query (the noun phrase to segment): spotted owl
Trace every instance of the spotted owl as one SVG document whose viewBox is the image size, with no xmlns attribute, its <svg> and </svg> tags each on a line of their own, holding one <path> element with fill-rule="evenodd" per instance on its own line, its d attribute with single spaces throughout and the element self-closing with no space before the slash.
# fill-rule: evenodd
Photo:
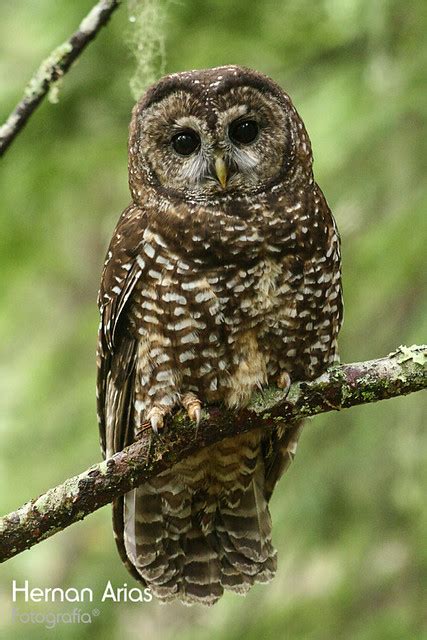
<svg viewBox="0 0 427 640">
<path fill-rule="evenodd" d="M 312 380 L 337 360 L 337 338 L 342 318 L 339 234 L 325 197 L 313 178 L 311 145 L 305 127 L 287 94 L 268 77 L 237 65 L 168 75 L 151 87 L 133 109 L 129 142 L 129 182 L 132 201 L 120 217 L 106 257 L 99 296 L 101 318 L 98 348 L 98 411 L 103 454 L 109 456 L 135 441 L 143 424 L 149 423 L 156 435 L 164 427 L 168 415 L 182 407 L 197 425 L 203 405 L 214 403 L 237 409 L 247 404 L 255 390 L 273 384 L 286 389 L 291 381 Z M 270 581 L 276 572 L 276 553 L 271 540 L 272 527 L 268 504 L 273 488 L 294 454 L 302 424 L 279 425 L 272 435 L 255 430 L 209 446 L 131 491 L 113 503 L 113 521 L 119 553 L 132 574 L 162 601 L 178 599 L 185 603 L 214 604 L 227 589 L 244 595 L 254 583 Z"/>
</svg>

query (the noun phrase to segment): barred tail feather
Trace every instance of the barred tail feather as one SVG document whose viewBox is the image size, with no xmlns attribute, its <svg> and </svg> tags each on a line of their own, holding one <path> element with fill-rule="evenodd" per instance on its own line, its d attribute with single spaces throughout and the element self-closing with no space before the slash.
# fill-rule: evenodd
<svg viewBox="0 0 427 640">
<path fill-rule="evenodd" d="M 219 509 L 220 520 L 217 529 L 221 542 L 221 548 L 222 582 L 225 588 L 243 594 L 256 582 L 268 582 L 274 577 L 276 569 L 276 552 L 272 545 L 271 538 L 271 519 L 264 490 L 264 473 L 263 464 L 259 463 L 248 487 L 242 495 L 238 507 L 231 509 L 228 505 Z"/>
<path fill-rule="evenodd" d="M 125 495 L 123 502 L 122 556 L 124 550 L 133 575 L 138 575 L 140 580 L 150 588 L 154 596 L 163 601 L 179 599 L 186 604 L 198 603 L 211 606 L 220 598 L 225 589 L 244 595 L 255 582 L 268 582 L 275 576 L 277 556 L 271 541 L 272 524 L 268 506 L 265 463 L 257 439 L 252 436 L 252 440 L 247 436 L 237 454 L 237 462 L 231 462 L 229 444 L 225 443 L 213 451 L 206 450 L 195 459 L 164 473 Z"/>
<path fill-rule="evenodd" d="M 221 581 L 221 568 L 217 551 L 215 549 L 203 532 L 200 527 L 195 526 L 189 533 L 184 543 L 185 552 L 185 564 L 183 568 L 182 581 L 182 594 L 181 599 L 186 604 L 200 603 L 207 605 L 213 605 L 222 595 L 224 590 Z"/>
</svg>

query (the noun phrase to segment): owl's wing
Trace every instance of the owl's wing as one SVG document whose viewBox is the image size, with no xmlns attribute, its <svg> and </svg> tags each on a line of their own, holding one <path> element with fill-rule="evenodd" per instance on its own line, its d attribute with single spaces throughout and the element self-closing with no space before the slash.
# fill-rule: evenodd
<svg viewBox="0 0 427 640">
<path fill-rule="evenodd" d="M 98 300 L 101 318 L 98 338 L 97 361 L 98 370 L 97 381 L 97 394 L 98 416 L 101 446 L 105 458 L 122 449 L 133 441 L 133 404 L 135 365 L 137 344 L 127 325 L 126 305 L 139 279 L 144 277 L 144 268 L 138 258 L 144 232 L 147 226 L 145 212 L 134 205 L 129 205 L 120 218 L 110 244 L 103 270 Z M 128 560 L 123 538 L 123 497 L 113 500 L 113 523 L 117 547 L 122 560 L 136 580 L 142 581 L 141 577 L 132 564 Z"/>
<path fill-rule="evenodd" d="M 97 381 L 97 394 L 98 416 L 101 444 L 104 457 L 118 451 L 131 442 L 131 434 L 135 360 L 137 344 L 126 325 L 126 315 L 123 311 L 139 279 L 143 274 L 143 270 L 137 258 L 146 225 L 145 213 L 134 204 L 125 210 L 121 216 L 110 244 L 103 270 L 98 300 L 101 318 L 98 338 L 97 361 L 98 370 Z"/>
</svg>

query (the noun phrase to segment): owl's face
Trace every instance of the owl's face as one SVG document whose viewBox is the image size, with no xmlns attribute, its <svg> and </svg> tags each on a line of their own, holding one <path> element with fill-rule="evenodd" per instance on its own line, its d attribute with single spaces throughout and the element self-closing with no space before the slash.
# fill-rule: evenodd
<svg viewBox="0 0 427 640">
<path fill-rule="evenodd" d="M 130 141 L 130 182 L 134 196 L 140 186 L 140 176 L 157 188 L 184 199 L 203 199 L 217 197 L 243 195 L 265 190 L 281 176 L 294 157 L 295 112 L 289 98 L 273 82 L 261 75 L 238 67 L 223 67 L 168 76 L 152 87 L 134 109 Z"/>
</svg>

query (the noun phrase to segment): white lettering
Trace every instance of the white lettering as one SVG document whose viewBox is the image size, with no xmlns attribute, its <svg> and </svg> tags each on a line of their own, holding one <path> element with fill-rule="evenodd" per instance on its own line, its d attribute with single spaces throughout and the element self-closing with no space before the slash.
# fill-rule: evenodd
<svg viewBox="0 0 427 640">
<path fill-rule="evenodd" d="M 65 589 L 58 587 L 48 587 L 46 588 L 34 587 L 30 589 L 28 580 L 24 580 L 24 586 L 18 587 L 16 580 L 12 580 L 12 601 L 17 602 L 18 596 L 23 595 L 25 602 L 78 602 L 93 601 L 93 590 L 87 587 L 80 590 L 73 587 Z"/>
</svg>

